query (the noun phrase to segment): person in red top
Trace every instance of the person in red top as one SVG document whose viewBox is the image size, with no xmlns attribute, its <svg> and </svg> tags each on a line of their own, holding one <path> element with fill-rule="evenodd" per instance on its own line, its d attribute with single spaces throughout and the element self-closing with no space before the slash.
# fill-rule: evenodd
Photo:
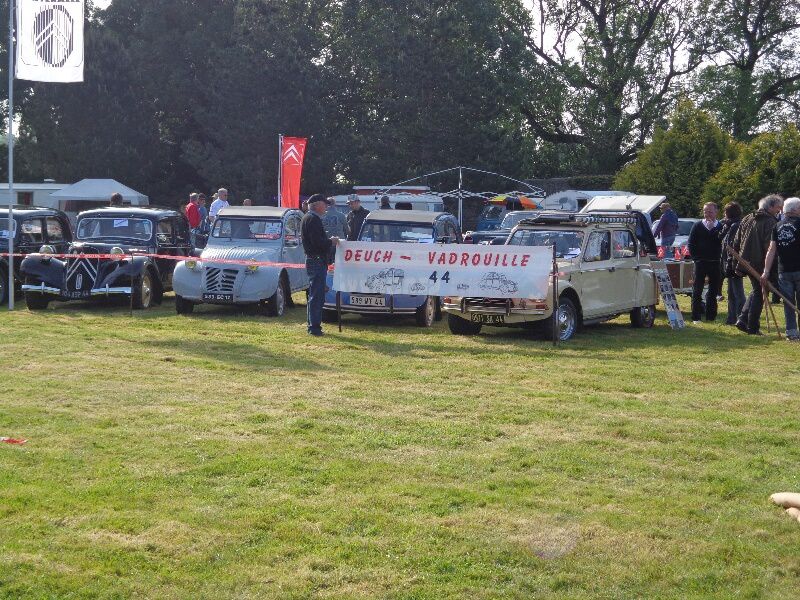
<svg viewBox="0 0 800 600">
<path fill-rule="evenodd" d="M 200 227 L 200 214 L 198 204 L 198 194 L 193 192 L 190 196 L 190 200 L 186 207 L 185 213 L 191 229 L 194 230 Z"/>
</svg>

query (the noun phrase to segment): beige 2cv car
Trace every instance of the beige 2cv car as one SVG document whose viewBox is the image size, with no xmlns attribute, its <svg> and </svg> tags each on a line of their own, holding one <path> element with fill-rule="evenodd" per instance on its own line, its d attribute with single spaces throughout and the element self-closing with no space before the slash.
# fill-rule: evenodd
<svg viewBox="0 0 800 600">
<path fill-rule="evenodd" d="M 448 314 L 448 324 L 452 334 L 476 335 L 484 325 L 538 329 L 551 338 L 556 332 L 561 341 L 569 340 L 583 325 L 598 323 L 629 312 L 633 327 L 653 327 L 659 287 L 651 263 L 658 250 L 644 214 L 636 211 L 573 213 L 543 211 L 519 223 L 509 235 L 506 244 L 528 246 L 554 246 L 558 270 L 558 298 L 557 327 L 553 327 L 552 314 L 553 297 L 552 278 L 547 298 L 523 298 L 501 299 L 450 296 L 443 298 L 443 310 Z"/>
</svg>

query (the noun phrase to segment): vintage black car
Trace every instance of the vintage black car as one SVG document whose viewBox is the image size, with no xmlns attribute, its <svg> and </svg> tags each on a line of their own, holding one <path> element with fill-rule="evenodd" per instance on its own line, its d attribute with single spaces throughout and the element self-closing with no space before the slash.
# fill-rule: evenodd
<svg viewBox="0 0 800 600">
<path fill-rule="evenodd" d="M 13 210 L 13 237 L 15 254 L 27 254 L 38 252 L 43 245 L 49 245 L 58 253 L 64 253 L 73 239 L 67 215 L 60 210 L 27 206 L 15 206 Z M 0 254 L 9 252 L 8 209 L 3 207 L 0 211 Z M 8 258 L 0 255 L 0 305 L 8 300 Z M 17 287 L 23 282 L 20 276 L 20 267 L 23 257 L 14 257 L 15 282 Z"/>
<path fill-rule="evenodd" d="M 73 255 L 63 260 L 49 255 L 56 254 L 53 248 L 42 248 L 39 254 L 28 256 L 21 265 L 21 273 L 24 278 L 23 289 L 27 306 L 32 310 L 44 309 L 53 299 L 62 301 L 117 296 L 132 296 L 131 300 L 134 308 L 147 308 L 160 301 L 164 292 L 172 289 L 172 274 L 177 261 L 168 257 L 187 257 L 192 253 L 188 222 L 183 215 L 173 210 L 153 207 L 109 207 L 82 212 L 78 215 L 74 241 L 65 254 Z M 107 255 L 103 258 L 91 258 L 82 255 Z M 158 254 L 164 258 L 145 256 L 144 254 Z"/>
</svg>

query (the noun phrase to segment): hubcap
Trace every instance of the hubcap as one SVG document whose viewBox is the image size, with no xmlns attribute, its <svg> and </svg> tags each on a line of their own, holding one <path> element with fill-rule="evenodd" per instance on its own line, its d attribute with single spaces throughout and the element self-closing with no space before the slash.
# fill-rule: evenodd
<svg viewBox="0 0 800 600">
<path fill-rule="evenodd" d="M 430 325 L 433 323 L 435 312 L 435 308 L 433 299 L 429 296 L 426 301 L 426 324 Z"/>
<path fill-rule="evenodd" d="M 276 311 L 278 316 L 282 316 L 284 314 L 285 306 L 285 300 L 283 286 L 280 282 L 276 291 Z"/>
<path fill-rule="evenodd" d="M 559 307 L 557 319 L 560 340 L 565 340 L 570 338 L 574 332 L 575 326 L 575 315 L 570 306 L 562 305 Z"/>
<path fill-rule="evenodd" d="M 151 302 L 152 294 L 152 287 L 149 275 L 144 275 L 142 282 L 142 288 L 141 292 L 142 300 L 142 305 L 145 307 L 149 307 Z"/>
</svg>

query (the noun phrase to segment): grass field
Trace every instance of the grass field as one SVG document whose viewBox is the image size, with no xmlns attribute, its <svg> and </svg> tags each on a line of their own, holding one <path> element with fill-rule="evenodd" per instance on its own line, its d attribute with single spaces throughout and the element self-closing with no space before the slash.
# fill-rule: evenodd
<svg viewBox="0 0 800 600">
<path fill-rule="evenodd" d="M 557 349 L 522 332 L 492 329 L 477 338 L 452 337 L 443 323 L 422 331 L 410 321 L 395 323 L 347 318 L 342 334 L 329 325 L 324 339 L 306 336 L 303 305 L 279 321 L 206 306 L 190 317 L 176 317 L 171 297 L 160 308 L 148 312 L 64 303 L 44 313 L 0 312 L 0 435 L 28 438 L 27 446 L 0 446 L 0 598 L 794 598 L 800 589 L 800 526 L 767 501 L 773 491 L 800 490 L 799 345 L 746 336 L 718 323 L 672 332 L 661 313 L 653 331 L 631 330 L 626 319 L 590 328 Z"/>
</svg>

